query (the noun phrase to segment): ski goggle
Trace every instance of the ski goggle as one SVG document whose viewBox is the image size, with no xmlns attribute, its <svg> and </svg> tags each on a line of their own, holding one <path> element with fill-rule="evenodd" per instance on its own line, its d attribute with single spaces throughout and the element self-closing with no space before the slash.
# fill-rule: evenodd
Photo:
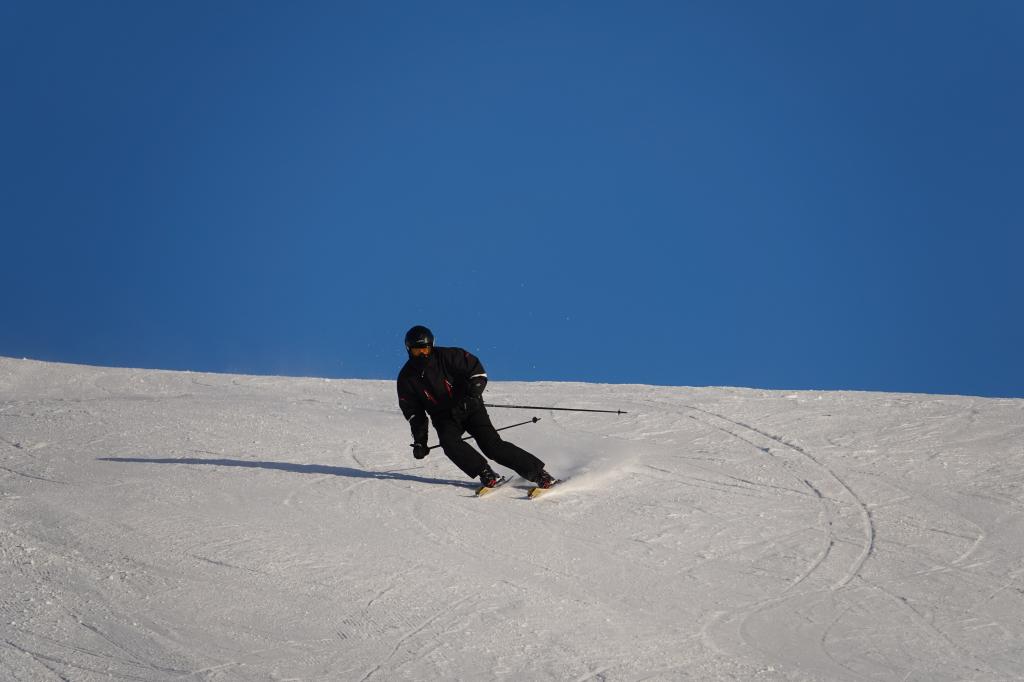
<svg viewBox="0 0 1024 682">
<path fill-rule="evenodd" d="M 431 346 L 425 346 L 423 347 L 412 347 L 408 349 L 409 355 L 416 357 L 425 357 L 429 356 L 432 350 Z"/>
</svg>

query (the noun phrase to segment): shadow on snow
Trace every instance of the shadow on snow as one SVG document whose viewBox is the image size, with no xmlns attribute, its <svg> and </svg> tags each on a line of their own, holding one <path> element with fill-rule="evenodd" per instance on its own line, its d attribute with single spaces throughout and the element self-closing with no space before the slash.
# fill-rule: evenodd
<svg viewBox="0 0 1024 682">
<path fill-rule="evenodd" d="M 226 459 L 104 457 L 98 461 L 136 463 L 204 465 L 230 467 L 257 468 L 285 471 L 293 473 L 330 475 L 354 478 L 370 478 L 382 480 L 397 480 L 431 484 L 450 485 L 461 487 L 474 487 L 477 483 L 448 479 L 429 478 L 393 471 L 369 471 L 346 467 L 266 461 Z"/>
</svg>

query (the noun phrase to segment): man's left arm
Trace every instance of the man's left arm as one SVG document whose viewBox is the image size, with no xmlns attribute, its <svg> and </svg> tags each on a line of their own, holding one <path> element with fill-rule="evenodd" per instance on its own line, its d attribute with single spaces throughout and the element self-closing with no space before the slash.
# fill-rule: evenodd
<svg viewBox="0 0 1024 682">
<path fill-rule="evenodd" d="M 465 350 L 459 348 L 458 367 L 465 380 L 465 395 L 457 404 L 453 414 L 457 420 L 483 406 L 483 394 L 488 381 L 488 377 L 482 364 L 476 356 Z"/>
</svg>

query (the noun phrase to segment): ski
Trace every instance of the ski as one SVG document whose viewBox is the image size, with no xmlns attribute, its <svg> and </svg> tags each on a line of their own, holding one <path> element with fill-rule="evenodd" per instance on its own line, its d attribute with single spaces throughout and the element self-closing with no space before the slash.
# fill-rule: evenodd
<svg viewBox="0 0 1024 682">
<path fill-rule="evenodd" d="M 507 476 L 501 476 L 493 486 L 483 486 L 477 489 L 476 494 L 477 497 L 481 497 L 486 495 L 503 486 L 512 480 Z"/>
</svg>

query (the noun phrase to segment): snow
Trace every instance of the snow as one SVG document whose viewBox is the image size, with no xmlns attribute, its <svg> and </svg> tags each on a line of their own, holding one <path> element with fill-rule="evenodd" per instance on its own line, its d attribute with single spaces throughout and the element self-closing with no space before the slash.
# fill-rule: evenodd
<svg viewBox="0 0 1024 682">
<path fill-rule="evenodd" d="M 483 499 L 439 450 L 417 462 L 390 381 L 301 379 L 82 367 L 0 357 L 0 680 L 752 680 L 1007 680 L 1024 678 L 1024 401 L 947 396 L 546 383 L 490 383 L 489 402 L 627 410 L 625 415 L 491 409 L 496 425 L 542 417 L 503 435 L 541 457 L 567 483 L 538 500 L 527 500 L 522 479 Z"/>
</svg>

